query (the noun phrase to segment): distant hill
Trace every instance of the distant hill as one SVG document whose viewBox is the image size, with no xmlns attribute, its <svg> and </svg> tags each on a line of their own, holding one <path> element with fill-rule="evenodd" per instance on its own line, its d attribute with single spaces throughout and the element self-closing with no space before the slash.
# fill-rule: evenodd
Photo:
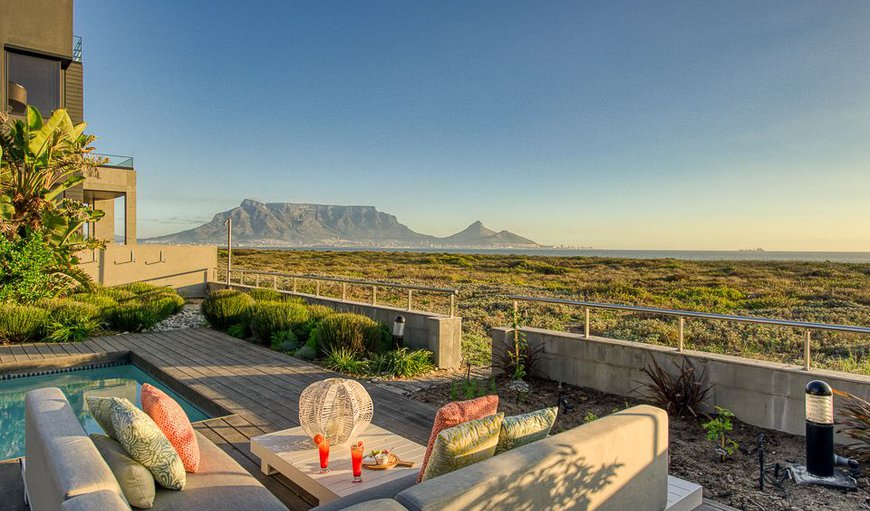
<svg viewBox="0 0 870 511">
<path fill-rule="evenodd" d="M 211 221 L 196 228 L 169 235 L 139 240 L 143 243 L 193 244 L 220 244 L 226 241 L 225 219 L 232 218 L 234 243 L 247 246 L 311 246 L 360 246 L 364 247 L 499 248 L 539 247 L 534 241 L 506 231 L 497 232 L 487 228 L 478 220 L 459 233 L 443 238 L 417 233 L 398 221 L 394 215 L 382 212 L 371 206 L 349 206 L 287 203 L 263 203 L 246 198 L 238 207 L 216 214 Z"/>
</svg>

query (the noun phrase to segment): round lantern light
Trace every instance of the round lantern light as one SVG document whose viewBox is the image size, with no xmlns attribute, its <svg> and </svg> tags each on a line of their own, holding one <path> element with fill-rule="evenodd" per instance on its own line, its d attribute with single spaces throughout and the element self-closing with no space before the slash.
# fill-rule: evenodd
<svg viewBox="0 0 870 511">
<path fill-rule="evenodd" d="M 299 423 L 310 437 L 320 434 L 329 439 L 330 444 L 337 445 L 345 443 L 358 435 L 367 428 L 373 418 L 373 403 L 365 388 L 357 381 L 340 378 L 330 378 L 312 384 L 305 388 L 299 398 Z"/>
</svg>

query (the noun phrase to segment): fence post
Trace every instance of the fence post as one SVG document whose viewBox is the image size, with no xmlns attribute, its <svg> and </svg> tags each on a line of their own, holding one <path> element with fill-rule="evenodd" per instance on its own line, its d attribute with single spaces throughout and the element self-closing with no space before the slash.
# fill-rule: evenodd
<svg viewBox="0 0 870 511">
<path fill-rule="evenodd" d="M 452 319 L 454 317 L 455 305 L 455 294 L 451 292 L 450 297 L 450 305 L 449 314 Z"/>
<path fill-rule="evenodd" d="M 407 310 L 410 311 L 412 310 L 412 298 L 413 292 L 410 288 L 408 291 L 407 304 Z"/>
<path fill-rule="evenodd" d="M 320 292 L 321 282 L 318 280 L 316 280 L 315 283 L 315 296 L 319 297 L 320 296 Z"/>
<path fill-rule="evenodd" d="M 372 306 L 376 306 L 377 300 L 377 286 L 373 285 L 372 288 L 372 300 L 371 302 Z"/>
<path fill-rule="evenodd" d="M 297 278 L 293 277 L 292 280 L 292 291 L 294 294 L 297 293 Z"/>
<path fill-rule="evenodd" d="M 260 273 L 256 273 L 255 276 L 255 287 L 259 288 L 260 286 Z"/>
<path fill-rule="evenodd" d="M 679 319 L 679 323 L 678 346 L 678 351 L 683 353 L 684 349 L 684 327 L 685 321 L 684 317 L 680 316 Z"/>
<path fill-rule="evenodd" d="M 273 275 L 272 278 L 272 286 L 274 290 L 276 290 L 278 289 L 277 282 L 277 275 Z"/>
<path fill-rule="evenodd" d="M 586 306 L 585 310 L 585 314 L 584 333 L 585 338 L 588 339 L 590 338 L 590 308 Z"/>
<path fill-rule="evenodd" d="M 346 283 L 344 282 L 342 282 L 342 301 L 346 301 Z"/>
<path fill-rule="evenodd" d="M 805 333 L 804 346 L 804 370 L 809 371 L 811 367 L 811 332 L 808 328 Z"/>
</svg>

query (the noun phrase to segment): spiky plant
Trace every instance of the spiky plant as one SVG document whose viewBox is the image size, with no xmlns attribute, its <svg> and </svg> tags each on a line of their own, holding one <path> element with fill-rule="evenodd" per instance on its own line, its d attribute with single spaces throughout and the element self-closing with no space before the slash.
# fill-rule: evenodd
<svg viewBox="0 0 870 511">
<path fill-rule="evenodd" d="M 710 386 L 703 383 L 706 378 L 706 371 L 697 372 L 690 360 L 684 358 L 681 364 L 673 363 L 676 369 L 675 375 L 661 367 L 651 355 L 651 363 L 640 370 L 649 377 L 649 382 L 640 382 L 645 397 L 667 411 L 669 415 L 676 417 L 683 417 L 687 414 L 697 417 L 701 405 L 706 398 L 710 390 Z"/>
<path fill-rule="evenodd" d="M 837 432 L 856 441 L 844 447 L 850 455 L 863 463 L 870 462 L 870 402 L 852 394 L 834 389 L 833 392 L 844 400 L 839 406 L 839 413 L 843 418 L 837 422 L 840 426 Z"/>
</svg>

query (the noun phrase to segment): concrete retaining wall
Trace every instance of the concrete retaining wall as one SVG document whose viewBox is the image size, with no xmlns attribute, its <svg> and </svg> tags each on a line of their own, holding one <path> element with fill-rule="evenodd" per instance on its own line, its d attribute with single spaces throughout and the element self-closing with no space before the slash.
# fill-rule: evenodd
<svg viewBox="0 0 870 511">
<path fill-rule="evenodd" d="M 854 394 L 864 399 L 870 399 L 870 377 L 817 369 L 806 371 L 796 366 L 688 350 L 681 353 L 672 348 L 597 337 L 586 339 L 581 335 L 531 328 L 522 328 L 530 348 L 543 343 L 544 349 L 536 376 L 619 395 L 638 397 L 640 384 L 649 380 L 640 370 L 649 364 L 652 357 L 663 368 L 675 370 L 684 357 L 692 362 L 699 373 L 706 371 L 705 382 L 712 386 L 707 405 L 711 408 L 716 405 L 732 410 L 741 421 L 757 426 L 801 435 L 805 433 L 805 412 L 804 389 L 807 382 L 818 378 L 828 382 L 833 388 Z M 513 328 L 495 328 L 492 333 L 494 353 L 513 345 Z"/>
<path fill-rule="evenodd" d="M 405 344 L 414 349 L 427 349 L 432 352 L 435 364 L 440 368 L 455 368 L 461 366 L 461 318 L 418 311 L 408 311 L 403 309 L 342 300 L 335 298 L 325 297 L 280 290 L 281 293 L 302 298 L 308 303 L 325 305 L 341 312 L 350 312 L 364 315 L 387 325 L 391 328 L 396 317 L 401 314 L 405 319 Z M 209 289 L 217 289 L 226 288 L 225 284 L 210 282 Z M 254 286 L 233 284 L 230 286 L 239 289 L 250 289 Z"/>
<path fill-rule="evenodd" d="M 200 297 L 205 296 L 208 281 L 213 280 L 214 269 L 217 265 L 217 250 L 215 246 L 129 245 L 120 245 L 110 244 L 103 250 L 85 251 L 77 254 L 80 260 L 79 266 L 97 282 L 106 286 L 112 286 L 141 281 L 161 285 L 172 285 L 181 295 L 189 297 Z"/>
</svg>

